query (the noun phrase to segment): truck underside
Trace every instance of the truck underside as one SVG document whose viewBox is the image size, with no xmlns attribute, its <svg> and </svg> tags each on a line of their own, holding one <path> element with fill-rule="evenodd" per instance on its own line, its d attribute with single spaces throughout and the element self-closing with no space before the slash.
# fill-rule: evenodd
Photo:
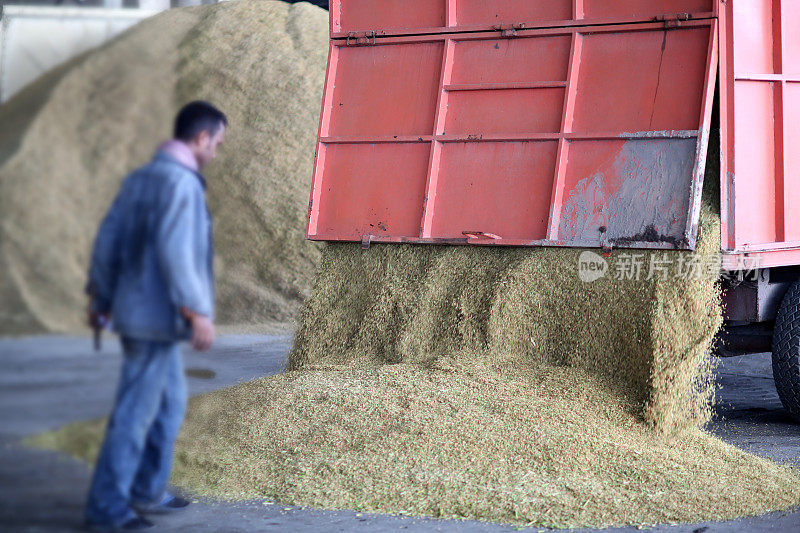
<svg viewBox="0 0 800 533">
<path fill-rule="evenodd" d="M 722 356 L 735 356 L 750 353 L 770 352 L 772 348 L 772 336 L 776 317 L 782 301 L 793 282 L 800 279 L 800 267 L 790 266 L 786 267 L 766 268 L 749 272 L 739 271 L 722 279 L 722 299 L 725 322 L 723 330 L 719 333 L 716 354 Z"/>
</svg>

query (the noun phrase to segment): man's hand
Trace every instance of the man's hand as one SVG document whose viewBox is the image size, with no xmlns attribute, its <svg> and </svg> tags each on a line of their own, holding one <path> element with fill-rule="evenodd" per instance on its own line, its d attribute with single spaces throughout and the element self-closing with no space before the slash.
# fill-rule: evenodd
<svg viewBox="0 0 800 533">
<path fill-rule="evenodd" d="M 104 313 L 99 313 L 91 309 L 91 303 L 87 312 L 87 319 L 88 325 L 91 329 L 95 330 L 102 329 L 110 322 L 111 317 L 111 313 L 106 312 Z"/>
<path fill-rule="evenodd" d="M 213 323 L 209 318 L 198 314 L 192 314 L 191 321 L 192 333 L 191 344 L 194 349 L 198 351 L 206 351 L 211 347 L 215 339 L 215 331 Z"/>
</svg>

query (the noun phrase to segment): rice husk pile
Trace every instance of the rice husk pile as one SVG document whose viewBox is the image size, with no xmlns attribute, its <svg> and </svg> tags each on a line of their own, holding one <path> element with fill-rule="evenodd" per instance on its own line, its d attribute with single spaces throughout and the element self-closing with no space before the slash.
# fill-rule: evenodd
<svg viewBox="0 0 800 533">
<path fill-rule="evenodd" d="M 91 244 L 98 224 L 126 173 L 148 161 L 158 143 L 170 136 L 173 116 L 181 106 L 192 99 L 206 99 L 222 107 L 231 123 L 219 156 L 205 172 L 209 183 L 208 200 L 215 220 L 218 322 L 250 324 L 291 319 L 310 289 L 319 259 L 319 248 L 303 238 L 327 50 L 327 12 L 311 4 L 258 0 L 243 0 L 211 6 L 170 10 L 139 24 L 109 44 L 77 59 L 31 85 L 0 108 L 0 335 L 81 329 L 86 298 L 82 292 Z"/>
</svg>

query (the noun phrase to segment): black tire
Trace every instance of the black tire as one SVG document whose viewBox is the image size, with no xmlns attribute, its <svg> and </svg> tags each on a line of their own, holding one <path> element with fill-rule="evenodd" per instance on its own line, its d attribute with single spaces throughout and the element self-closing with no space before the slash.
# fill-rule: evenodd
<svg viewBox="0 0 800 533">
<path fill-rule="evenodd" d="M 773 336 L 772 356 L 773 376 L 776 388 L 782 404 L 796 421 L 800 421 L 800 281 L 795 281 L 783 298 L 776 318 Z"/>
</svg>

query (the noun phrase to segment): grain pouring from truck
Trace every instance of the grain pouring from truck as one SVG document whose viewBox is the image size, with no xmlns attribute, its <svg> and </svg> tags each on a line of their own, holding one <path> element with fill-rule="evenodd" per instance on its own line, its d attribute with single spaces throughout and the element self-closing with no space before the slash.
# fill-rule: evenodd
<svg viewBox="0 0 800 533">
<path fill-rule="evenodd" d="M 800 130 L 800 75 L 800 39 L 787 29 L 800 14 L 800 6 L 788 1 L 661 0 L 657 2 L 570 0 L 536 3 L 505 0 L 489 3 L 470 0 L 408 1 L 382 0 L 365 7 L 365 0 L 331 1 L 330 49 L 306 236 L 312 240 L 390 243 L 580 247 L 608 253 L 611 249 L 693 250 L 697 241 L 699 212 L 710 136 L 718 136 L 720 166 L 721 264 L 725 325 L 717 343 L 718 356 L 772 350 L 775 382 L 783 404 L 796 419 L 800 416 L 800 211 L 790 207 L 800 200 Z M 711 123 L 716 91 L 720 118 Z"/>
</svg>

